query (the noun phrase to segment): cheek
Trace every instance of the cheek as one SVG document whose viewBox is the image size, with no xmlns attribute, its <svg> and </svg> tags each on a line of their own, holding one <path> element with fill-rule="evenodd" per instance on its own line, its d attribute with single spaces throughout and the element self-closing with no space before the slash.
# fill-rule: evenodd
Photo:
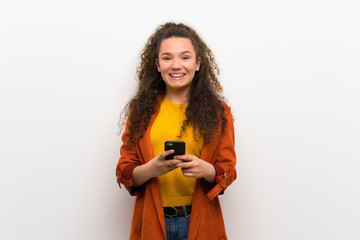
<svg viewBox="0 0 360 240">
<path fill-rule="evenodd" d="M 158 64 L 157 68 L 159 72 L 164 72 L 168 70 L 169 68 L 169 64 L 163 63 L 159 63 L 161 64 Z"/>
<path fill-rule="evenodd" d="M 194 72 L 198 70 L 198 65 L 193 63 L 192 64 L 188 64 L 186 68 L 190 70 L 188 71 Z"/>
</svg>

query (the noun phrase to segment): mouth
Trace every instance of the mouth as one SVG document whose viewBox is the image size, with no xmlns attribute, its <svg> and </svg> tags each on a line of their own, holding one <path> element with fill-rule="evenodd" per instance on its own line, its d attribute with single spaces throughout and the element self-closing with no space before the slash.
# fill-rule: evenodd
<svg viewBox="0 0 360 240">
<path fill-rule="evenodd" d="M 170 74 L 169 73 L 170 77 L 175 78 L 180 78 L 185 76 L 185 73 L 172 73 L 174 74 Z"/>
</svg>

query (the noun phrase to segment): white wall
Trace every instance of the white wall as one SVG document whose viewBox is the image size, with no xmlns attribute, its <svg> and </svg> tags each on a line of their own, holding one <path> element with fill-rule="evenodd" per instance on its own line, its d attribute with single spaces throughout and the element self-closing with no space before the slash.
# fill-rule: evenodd
<svg viewBox="0 0 360 240">
<path fill-rule="evenodd" d="M 115 167 L 119 156 L 120 138 L 116 136 L 118 116 L 122 108 L 132 95 L 136 87 L 135 72 L 141 49 L 156 26 L 169 20 L 182 21 L 194 27 L 214 51 L 222 72 L 221 81 L 235 117 L 238 178 L 221 199 L 229 239 L 259 240 L 360 239 L 359 147 L 360 143 L 360 55 L 359 10 L 354 1 L 308 1 L 231 1 L 86 1 L 82 0 L 52 1 L 38 0 L 28 1 L 14 0 L 0 3 L 0 187 L 0 239 L 64 239 L 111 240 L 128 238 L 134 198 L 118 188 L 115 177 Z"/>
</svg>

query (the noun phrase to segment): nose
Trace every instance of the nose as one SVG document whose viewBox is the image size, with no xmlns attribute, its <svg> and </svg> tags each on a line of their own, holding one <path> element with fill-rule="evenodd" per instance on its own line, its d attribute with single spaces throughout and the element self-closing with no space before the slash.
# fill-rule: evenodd
<svg viewBox="0 0 360 240">
<path fill-rule="evenodd" d="M 179 60 L 180 59 L 174 58 L 173 62 L 172 63 L 172 67 L 171 65 L 172 69 L 181 69 L 181 64 Z"/>
</svg>

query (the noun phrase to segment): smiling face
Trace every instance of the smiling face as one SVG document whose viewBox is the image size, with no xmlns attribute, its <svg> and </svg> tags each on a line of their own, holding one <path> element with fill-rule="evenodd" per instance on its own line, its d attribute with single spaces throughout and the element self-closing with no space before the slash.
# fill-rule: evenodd
<svg viewBox="0 0 360 240">
<path fill-rule="evenodd" d="M 200 59 L 197 59 L 195 50 L 192 44 L 190 39 L 177 37 L 171 37 L 173 38 L 164 39 L 160 46 L 159 53 L 157 61 L 157 68 L 161 75 L 166 85 L 167 92 L 188 92 L 191 83 L 194 77 L 196 71 L 200 70 Z"/>
</svg>

